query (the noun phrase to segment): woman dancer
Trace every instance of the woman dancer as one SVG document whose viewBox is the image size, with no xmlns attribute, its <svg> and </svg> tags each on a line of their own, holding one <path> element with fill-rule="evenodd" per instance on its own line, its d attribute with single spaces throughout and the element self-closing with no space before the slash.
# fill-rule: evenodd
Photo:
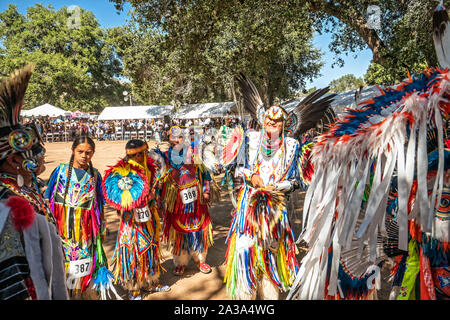
<svg viewBox="0 0 450 320">
<path fill-rule="evenodd" d="M 72 154 L 68 164 L 61 163 L 51 174 L 45 194 L 50 203 L 51 210 L 55 218 L 58 231 L 62 239 L 66 260 L 66 272 L 71 296 L 76 297 L 87 289 L 94 278 L 94 288 L 101 292 L 103 300 L 105 289 L 111 288 L 115 294 L 114 289 L 111 285 L 112 273 L 107 270 L 107 260 L 102 245 L 105 230 L 104 209 L 104 199 L 102 191 L 102 177 L 93 166 L 91 160 L 95 151 L 95 143 L 91 138 L 85 135 L 81 135 L 74 140 L 72 146 Z"/>
</svg>

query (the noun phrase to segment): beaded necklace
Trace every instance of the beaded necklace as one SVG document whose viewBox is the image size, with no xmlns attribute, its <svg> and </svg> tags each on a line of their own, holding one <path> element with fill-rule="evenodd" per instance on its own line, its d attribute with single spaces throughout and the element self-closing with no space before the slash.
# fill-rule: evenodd
<svg viewBox="0 0 450 320">
<path fill-rule="evenodd" d="M 279 138 L 275 140 L 271 140 L 268 136 L 266 136 L 263 138 L 262 145 L 264 154 L 270 157 L 278 151 L 282 143 L 282 137 L 279 137 Z"/>
<path fill-rule="evenodd" d="M 185 154 L 184 149 L 183 147 L 180 152 L 179 150 L 178 155 L 176 151 L 175 153 L 172 147 L 170 147 L 168 151 L 168 156 L 169 164 L 176 169 L 180 169 L 183 164 L 185 163 L 186 159 L 187 151 Z M 175 160 L 179 163 L 176 163 L 172 160 Z"/>
<path fill-rule="evenodd" d="M 41 197 L 40 193 L 37 194 L 26 186 L 20 187 L 18 186 L 17 181 L 15 176 L 10 174 L 4 173 L 0 173 L 0 187 L 4 187 L 6 188 L 16 195 L 26 199 L 35 206 L 37 210 L 42 212 L 49 222 L 55 223 L 55 220 L 50 210 L 45 202 Z"/>
</svg>

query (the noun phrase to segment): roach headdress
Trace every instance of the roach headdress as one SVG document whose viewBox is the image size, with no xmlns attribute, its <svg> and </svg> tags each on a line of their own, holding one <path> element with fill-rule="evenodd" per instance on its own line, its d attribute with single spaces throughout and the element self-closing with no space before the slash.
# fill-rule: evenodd
<svg viewBox="0 0 450 320">
<path fill-rule="evenodd" d="M 42 154 L 44 150 L 40 133 L 34 124 L 23 124 L 20 120 L 20 114 L 24 101 L 25 93 L 32 73 L 34 68 L 34 64 L 29 64 L 21 69 L 15 71 L 7 78 L 3 80 L 0 85 L 0 159 L 5 159 L 10 153 L 22 153 L 25 159 L 22 165 L 25 169 L 32 172 L 36 170 L 37 166 L 36 157 Z"/>
</svg>

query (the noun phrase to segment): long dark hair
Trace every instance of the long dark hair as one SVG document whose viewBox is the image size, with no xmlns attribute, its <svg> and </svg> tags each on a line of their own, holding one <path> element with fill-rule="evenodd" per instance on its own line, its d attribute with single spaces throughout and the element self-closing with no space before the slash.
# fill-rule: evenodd
<svg viewBox="0 0 450 320">
<path fill-rule="evenodd" d="M 95 152 L 95 144 L 94 142 L 89 136 L 85 135 L 80 135 L 74 139 L 71 149 L 72 149 L 72 154 L 70 160 L 69 165 L 66 182 L 64 195 L 63 206 L 65 206 L 66 198 L 71 178 L 74 159 L 74 151 L 78 145 L 85 143 L 89 144 Z M 97 174 L 95 174 L 94 169 L 92 164 L 92 160 L 89 163 L 89 171 L 93 179 L 94 193 L 94 198 L 95 200 L 96 192 L 97 178 Z"/>
</svg>

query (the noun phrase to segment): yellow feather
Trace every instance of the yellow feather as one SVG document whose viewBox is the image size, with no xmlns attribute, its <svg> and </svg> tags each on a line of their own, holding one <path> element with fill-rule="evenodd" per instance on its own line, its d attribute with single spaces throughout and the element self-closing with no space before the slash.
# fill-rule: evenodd
<svg viewBox="0 0 450 320">
<path fill-rule="evenodd" d="M 132 204 L 133 201 L 131 193 L 127 190 L 124 190 L 121 197 L 121 203 L 122 207 L 126 208 L 130 208 Z"/>
<path fill-rule="evenodd" d="M 120 166 L 113 169 L 113 172 L 117 173 L 123 176 L 127 176 L 132 170 L 131 170 L 129 165 L 125 165 L 127 166 Z"/>
</svg>

